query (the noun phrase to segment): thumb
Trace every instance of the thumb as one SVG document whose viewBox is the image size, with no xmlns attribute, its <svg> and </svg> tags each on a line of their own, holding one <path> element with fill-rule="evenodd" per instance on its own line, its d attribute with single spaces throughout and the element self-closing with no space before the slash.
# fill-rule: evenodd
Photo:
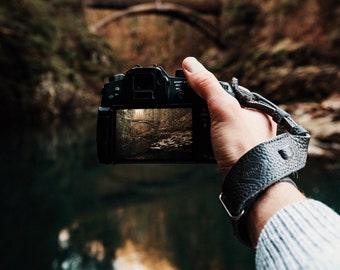
<svg viewBox="0 0 340 270">
<path fill-rule="evenodd" d="M 231 98 L 222 87 L 214 75 L 205 68 L 196 58 L 192 57 L 188 57 L 183 60 L 182 65 L 183 70 L 187 80 L 194 91 L 202 98 L 209 103 L 209 100 L 213 100 L 223 98 L 223 97 L 230 98 L 230 103 Z"/>
</svg>

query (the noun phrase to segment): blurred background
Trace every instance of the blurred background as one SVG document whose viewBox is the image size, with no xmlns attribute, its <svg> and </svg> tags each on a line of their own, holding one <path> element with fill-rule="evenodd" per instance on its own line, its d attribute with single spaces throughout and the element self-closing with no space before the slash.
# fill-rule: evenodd
<svg viewBox="0 0 340 270">
<path fill-rule="evenodd" d="M 240 84 L 260 93 L 289 111 L 297 122 L 305 126 L 312 134 L 307 167 L 300 172 L 298 184 L 307 196 L 322 200 L 339 212 L 340 208 L 340 72 L 340 5 L 338 0 L 271 0 L 267 1 L 253 0 L 86 0 L 10 0 L 0 4 L 0 116 L 1 120 L 0 145 L 1 212 L 0 225 L 1 240 L 0 269 L 180 269 L 254 269 L 254 253 L 237 242 L 233 235 L 226 213 L 218 201 L 220 175 L 215 165 L 125 165 L 109 166 L 97 164 L 95 139 L 97 108 L 100 102 L 100 90 L 110 75 L 125 72 L 136 64 L 147 66 L 154 64 L 162 65 L 172 76 L 185 56 L 196 56 L 221 80 L 230 81 L 233 75 L 239 78 Z"/>
</svg>

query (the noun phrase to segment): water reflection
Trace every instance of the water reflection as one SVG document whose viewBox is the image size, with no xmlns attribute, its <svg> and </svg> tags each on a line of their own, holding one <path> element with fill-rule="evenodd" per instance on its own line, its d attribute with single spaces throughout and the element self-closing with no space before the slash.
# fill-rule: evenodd
<svg viewBox="0 0 340 270">
<path fill-rule="evenodd" d="M 232 234 L 231 227 L 223 209 L 219 204 L 217 197 L 219 190 L 219 174 L 215 166 L 177 165 L 127 165 L 111 166 L 99 165 L 96 158 L 95 133 L 95 120 L 84 123 L 54 123 L 38 127 L 12 127 L 5 130 L 0 134 L 1 152 L 1 163 L 0 176 L 2 181 L 1 192 L 2 206 L 1 233 L 2 245 L 7 248 L 1 253 L 0 269 L 184 269 L 254 269 L 253 253 L 237 243 Z M 300 184 L 308 195 L 321 199 L 340 211 L 338 195 L 340 190 L 339 176 L 340 172 L 339 163 L 309 160 L 308 167 L 300 175 Z"/>
<path fill-rule="evenodd" d="M 122 270 L 137 269 L 144 270 L 148 269 L 153 270 L 160 269 L 169 270 L 173 270 L 177 269 L 171 263 L 159 250 L 146 249 L 142 246 L 140 246 L 129 239 L 126 239 L 123 247 L 117 248 L 115 254 L 115 258 L 113 262 L 114 269 L 118 270 Z"/>
<path fill-rule="evenodd" d="M 233 259 L 229 256 L 223 255 L 224 251 L 237 245 L 231 233 L 228 221 L 223 211 L 219 206 L 216 195 L 218 191 L 218 183 L 217 172 L 213 167 L 199 168 L 191 165 L 189 170 L 183 165 L 179 169 L 173 166 L 140 166 L 124 165 L 112 170 L 111 175 L 119 175 L 124 171 L 133 171 L 138 175 L 142 175 L 144 183 L 134 182 L 137 177 L 131 177 L 130 189 L 123 191 L 125 195 L 119 195 L 113 192 L 102 193 L 100 208 L 88 209 L 87 214 L 80 219 L 69 229 L 71 246 L 66 251 L 70 256 L 74 256 L 74 252 L 82 253 L 84 257 L 92 257 L 84 248 L 95 241 L 103 244 L 105 257 L 103 261 L 108 261 L 114 269 L 225 269 L 226 264 L 239 265 L 246 269 L 252 265 L 252 253 L 239 245 L 238 259 Z M 209 180 L 198 177 L 198 173 L 207 175 Z M 67 258 L 59 259 L 58 265 L 62 265 Z M 212 178 L 215 184 L 209 184 Z M 85 267 L 82 261 L 81 269 Z M 72 246 L 75 242 L 78 246 Z"/>
</svg>

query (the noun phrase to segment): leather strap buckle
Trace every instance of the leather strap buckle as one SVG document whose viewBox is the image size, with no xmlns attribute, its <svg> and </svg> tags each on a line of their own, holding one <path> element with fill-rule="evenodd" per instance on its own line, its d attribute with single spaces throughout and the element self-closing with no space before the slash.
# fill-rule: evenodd
<svg viewBox="0 0 340 270">
<path fill-rule="evenodd" d="M 240 214 L 235 216 L 231 214 L 231 212 L 229 211 L 222 198 L 223 197 L 223 193 L 222 192 L 219 196 L 219 199 L 221 203 L 226 211 L 228 215 L 231 220 L 235 221 L 239 220 L 244 214 L 245 212 L 244 208 Z"/>
</svg>

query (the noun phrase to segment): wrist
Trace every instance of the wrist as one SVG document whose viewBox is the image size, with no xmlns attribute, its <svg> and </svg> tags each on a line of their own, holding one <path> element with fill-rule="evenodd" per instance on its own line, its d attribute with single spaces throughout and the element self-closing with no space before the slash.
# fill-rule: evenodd
<svg viewBox="0 0 340 270">
<path fill-rule="evenodd" d="M 280 210 L 286 206 L 290 204 L 304 200 L 307 198 L 292 184 L 288 182 L 278 182 L 264 190 L 262 194 L 255 200 L 247 215 L 245 217 L 245 229 L 247 233 L 253 247 L 255 247 L 261 232 L 268 220 Z"/>
</svg>

